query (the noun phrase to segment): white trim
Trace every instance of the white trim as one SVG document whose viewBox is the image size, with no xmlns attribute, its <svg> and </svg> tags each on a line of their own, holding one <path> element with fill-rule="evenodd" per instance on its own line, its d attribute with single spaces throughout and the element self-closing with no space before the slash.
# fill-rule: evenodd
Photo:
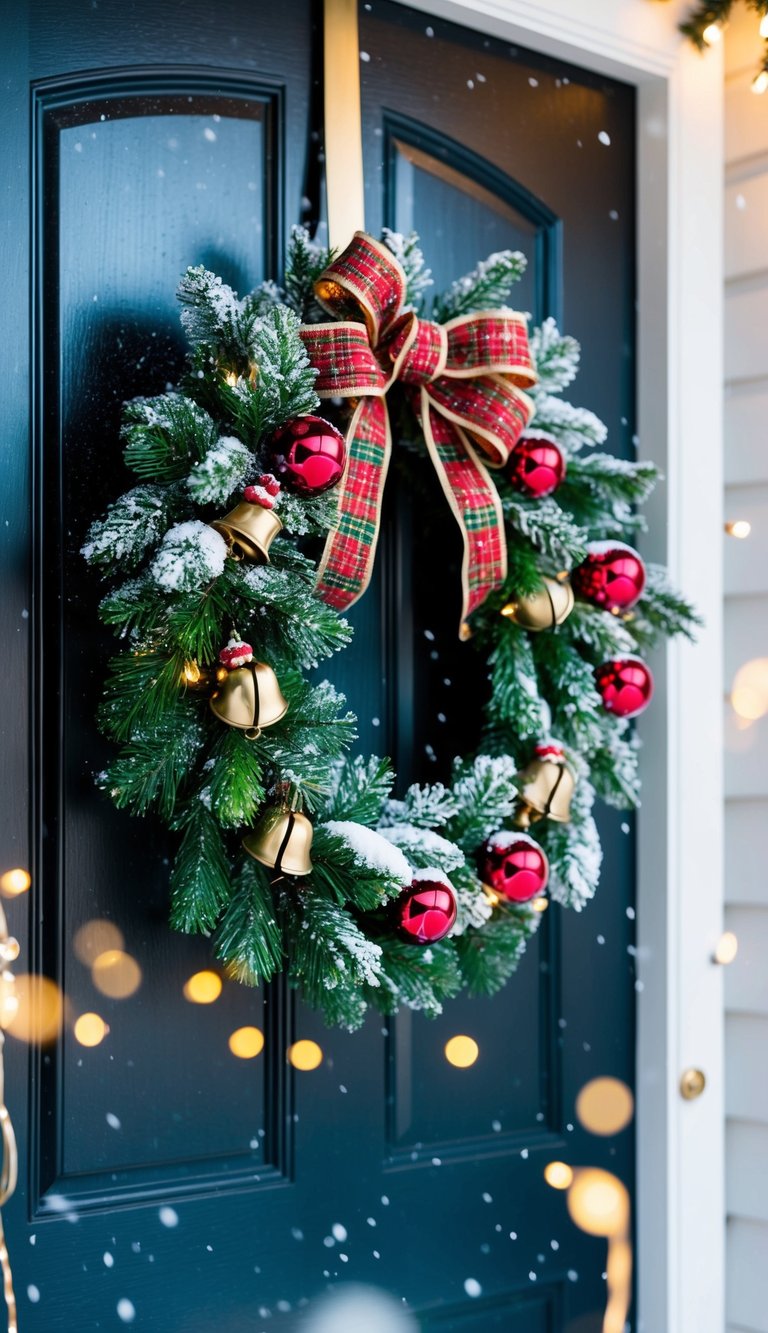
<svg viewBox="0 0 768 1333">
<path fill-rule="evenodd" d="M 653 4 L 643 0 L 444 0 L 407 0 L 412 7 L 629 81 L 638 87 L 638 392 L 641 450 L 659 463 L 667 479 L 654 500 L 647 554 L 669 564 L 671 575 L 700 608 L 707 625 L 696 647 L 674 645 L 660 653 L 655 664 L 661 707 L 650 710 L 644 727 L 644 803 L 639 828 L 638 1149 L 637 1238 L 640 1330 L 650 1333 L 719 1333 L 724 1326 L 723 1053 L 722 978 L 709 959 L 722 927 L 723 894 L 721 517 L 722 493 L 722 58 L 717 50 L 702 58 L 681 40 L 675 27 L 687 4 Z M 681 1100 L 679 1074 L 690 1064 L 706 1072 L 708 1088 L 695 1103 Z"/>
</svg>

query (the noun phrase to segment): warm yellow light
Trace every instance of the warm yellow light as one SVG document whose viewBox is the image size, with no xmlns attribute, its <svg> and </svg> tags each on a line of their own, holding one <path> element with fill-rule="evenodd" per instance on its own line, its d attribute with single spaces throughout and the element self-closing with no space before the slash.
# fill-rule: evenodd
<svg viewBox="0 0 768 1333">
<path fill-rule="evenodd" d="M 222 988 L 222 980 L 218 974 L 209 970 L 204 970 L 194 974 L 188 979 L 183 988 L 184 997 L 191 1003 L 202 1004 L 209 1004 L 215 1002 L 221 994 Z"/>
<path fill-rule="evenodd" d="M 742 519 L 728 522 L 724 524 L 726 533 L 736 538 L 742 540 L 747 538 L 751 532 L 751 523 L 747 520 Z M 765 91 L 765 87 L 768 87 L 768 72 L 764 71 L 762 77 L 766 79 L 766 84 L 759 91 Z"/>
<path fill-rule="evenodd" d="M 719 23 L 713 22 L 706 26 L 702 33 L 702 37 L 705 43 L 710 46 L 714 46 L 721 41 L 723 34 L 722 28 Z"/>
<path fill-rule="evenodd" d="M 246 1026 L 233 1031 L 228 1040 L 229 1048 L 233 1055 L 241 1059 L 252 1059 L 260 1054 L 264 1046 L 264 1036 L 258 1028 L 250 1026 Z"/>
<path fill-rule="evenodd" d="M 79 928 L 73 938 L 73 949 L 77 957 L 84 965 L 91 967 L 98 956 L 112 950 L 122 950 L 125 941 L 122 933 L 118 927 L 108 920 L 96 918 L 89 921 Z"/>
<path fill-rule="evenodd" d="M 576 1114 L 583 1127 L 595 1135 L 606 1136 L 617 1134 L 631 1122 L 634 1112 L 634 1101 L 632 1092 L 621 1080 L 611 1077 L 599 1077 L 590 1081 L 581 1089 L 576 1100 Z"/>
<path fill-rule="evenodd" d="M 201 678 L 201 673 L 200 668 L 197 662 L 193 660 L 189 660 L 185 662 L 182 674 L 182 682 L 188 685 L 194 685 L 199 683 Z"/>
<path fill-rule="evenodd" d="M 92 966 L 92 978 L 94 986 L 103 994 L 114 999 L 124 999 L 134 994 L 141 984 L 142 974 L 139 965 L 134 958 L 118 949 L 109 949 L 96 957 Z"/>
<path fill-rule="evenodd" d="M 768 38 L 768 14 L 764 14 L 761 19 L 759 27 L 759 35 L 764 38 Z"/>
<path fill-rule="evenodd" d="M 323 1057 L 322 1048 L 315 1042 L 308 1039 L 301 1039 L 292 1044 L 288 1050 L 288 1060 L 297 1070 L 308 1071 L 315 1069 L 321 1064 Z"/>
<path fill-rule="evenodd" d="M 738 716 L 753 721 L 765 715 L 768 710 L 768 658 L 756 658 L 745 663 L 737 672 L 734 678 L 730 697 L 731 705 Z"/>
<path fill-rule="evenodd" d="M 721 965 L 727 965 L 733 962 L 737 955 L 738 951 L 738 939 L 734 932 L 726 931 L 721 936 L 714 952 L 713 959 L 714 962 Z"/>
<path fill-rule="evenodd" d="M 29 890 L 31 883 L 31 877 L 25 869 L 17 867 L 4 872 L 0 878 L 0 890 L 6 897 L 15 897 Z"/>
<path fill-rule="evenodd" d="M 228 371 L 225 376 L 225 381 L 229 387 L 236 387 L 238 380 L 238 374 L 234 371 Z"/>
<path fill-rule="evenodd" d="M 765 93 L 768 88 L 768 70 L 760 70 L 751 83 L 751 92 L 757 95 L 761 95 Z"/>
<path fill-rule="evenodd" d="M 0 1028 L 7 1029 L 18 1011 L 18 998 L 16 992 L 16 983 L 14 975 L 6 969 L 0 973 Z"/>
<path fill-rule="evenodd" d="M 574 1173 L 571 1167 L 566 1163 L 559 1161 L 554 1161 L 547 1164 L 544 1170 L 544 1177 L 547 1183 L 553 1188 L 559 1190 L 567 1190 L 570 1186 L 574 1177 Z"/>
<path fill-rule="evenodd" d="M 549 900 L 544 896 L 538 896 L 531 901 L 530 905 L 533 910 L 539 913 L 546 911 L 549 905 Z"/>
<path fill-rule="evenodd" d="M 451 1038 L 445 1043 L 444 1052 L 446 1060 L 456 1068 L 469 1068 L 477 1061 L 479 1054 L 479 1047 L 476 1041 L 471 1037 L 459 1034 Z"/>
<path fill-rule="evenodd" d="M 93 1012 L 89 1012 L 81 1015 L 76 1021 L 73 1029 L 76 1040 L 84 1047 L 94 1047 L 100 1044 L 109 1031 L 109 1027 L 99 1015 Z"/>
<path fill-rule="evenodd" d="M 17 1039 L 32 1043 L 46 1043 L 56 1039 L 63 1019 L 64 1005 L 63 997 L 57 985 L 46 976 L 22 975 L 15 979 L 14 989 L 15 1001 L 15 1011 L 11 1015 L 4 1004 L 3 1008 L 8 1016 L 3 1025 Z M 8 974 L 3 974 L 3 983 Z"/>
<path fill-rule="evenodd" d="M 596 1168 L 590 1168 L 578 1171 L 568 1192 L 567 1203 L 569 1212 L 574 1223 L 588 1234 L 603 1237 L 626 1236 L 629 1217 L 629 1196 L 623 1183 L 610 1173 Z"/>
</svg>

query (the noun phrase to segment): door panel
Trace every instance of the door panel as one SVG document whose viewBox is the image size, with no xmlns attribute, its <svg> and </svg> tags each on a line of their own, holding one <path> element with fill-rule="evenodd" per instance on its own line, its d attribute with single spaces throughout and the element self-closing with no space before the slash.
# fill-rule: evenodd
<svg viewBox="0 0 768 1333">
<path fill-rule="evenodd" d="M 317 189 L 316 11 L 307 0 L 284 0 L 282 6 L 102 0 L 29 0 L 6 34 L 15 163 L 34 162 L 31 207 L 20 176 L 11 227 L 24 237 L 31 212 L 33 248 L 1 319 L 23 294 L 32 307 L 32 489 L 21 465 L 27 381 L 4 394 L 14 476 L 10 516 L 20 535 L 8 576 L 15 611 L 4 638 L 12 647 L 32 627 L 30 855 L 21 811 L 6 862 L 32 865 L 33 893 L 9 907 L 29 968 L 55 978 L 68 1002 L 62 1040 L 39 1051 L 9 1043 L 9 1100 L 20 1135 L 22 1178 L 7 1219 L 25 1333 L 136 1327 L 170 1333 L 300 1327 L 299 1310 L 327 1285 L 351 1279 L 382 1286 L 421 1312 L 426 1330 L 598 1333 L 605 1246 L 574 1231 L 541 1171 L 551 1157 L 606 1166 L 631 1183 L 632 1131 L 606 1141 L 590 1138 L 574 1118 L 574 1098 L 586 1079 L 608 1073 L 632 1082 L 631 839 L 617 818 L 604 820 L 607 861 L 600 900 L 579 918 L 550 910 L 515 979 L 495 1001 L 453 1001 L 433 1024 L 409 1013 L 351 1035 L 330 1032 L 278 985 L 256 993 L 226 982 L 214 1004 L 191 1004 L 183 995 L 188 977 L 210 966 L 209 942 L 171 934 L 167 926 L 167 842 L 161 827 L 117 813 L 92 785 L 109 752 L 92 720 L 112 639 L 97 624 L 98 589 L 78 554 L 88 522 L 127 482 L 116 438 L 123 399 L 160 391 L 177 376 L 184 355 L 173 291 L 185 265 L 204 262 L 241 290 L 280 272 L 284 234 Z M 530 267 L 517 301 L 537 318 L 553 312 L 586 343 L 578 396 L 604 416 L 625 451 L 632 438 L 632 99 L 629 90 L 380 1 L 360 8 L 368 226 L 418 227 L 441 287 L 502 245 L 526 250 Z M 417 458 L 392 470 L 375 581 L 353 614 L 358 637 L 333 671 L 360 717 L 360 748 L 394 755 L 401 785 L 446 776 L 452 757 L 476 745 L 487 684 L 481 659 L 457 640 L 459 540 L 434 479 Z M 91 928 L 105 920 L 121 933 L 111 941 L 136 963 L 123 999 L 95 987 Z M 73 1020 L 94 1009 L 110 1024 L 107 1040 L 91 1049 L 75 1041 Z M 295 1036 L 315 1040 L 324 1058 L 314 1071 L 293 1070 L 285 1053 Z M 481 1054 L 469 1070 L 447 1063 L 444 1043 L 457 1033 L 473 1036 Z M 228 1037 L 245 1024 L 265 1034 L 262 1053 L 246 1061 L 232 1055 Z M 27 781 L 22 737 L 2 818 L 10 821 Z M 33 517 L 31 582 L 23 530 Z M 27 680 L 26 659 L 18 658 L 8 678 Z"/>
</svg>

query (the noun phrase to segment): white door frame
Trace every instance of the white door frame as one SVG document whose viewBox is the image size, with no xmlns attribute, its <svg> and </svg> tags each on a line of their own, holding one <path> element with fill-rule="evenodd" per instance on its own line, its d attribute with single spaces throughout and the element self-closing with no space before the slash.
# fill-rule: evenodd
<svg viewBox="0 0 768 1333">
<path fill-rule="evenodd" d="M 722 699 L 722 284 L 723 76 L 719 51 L 701 57 L 678 35 L 677 24 L 690 5 L 683 0 L 663 4 L 640 0 L 402 0 L 409 6 L 632 83 L 638 90 L 638 392 L 640 452 L 658 462 L 666 479 L 652 505 L 646 554 L 668 564 L 673 579 L 695 601 L 707 624 L 695 647 L 677 644 L 660 651 L 654 666 L 660 689 L 641 731 L 645 742 L 643 811 L 639 823 L 637 1126 L 638 1138 L 636 1218 L 638 1270 L 639 1329 L 647 1333 L 721 1333 L 724 1326 L 724 1209 L 723 1012 L 721 971 L 710 960 L 722 927 L 723 895 Z M 680 1074 L 689 1065 L 704 1070 L 708 1086 L 698 1101 L 684 1102 L 679 1093 Z"/>
</svg>

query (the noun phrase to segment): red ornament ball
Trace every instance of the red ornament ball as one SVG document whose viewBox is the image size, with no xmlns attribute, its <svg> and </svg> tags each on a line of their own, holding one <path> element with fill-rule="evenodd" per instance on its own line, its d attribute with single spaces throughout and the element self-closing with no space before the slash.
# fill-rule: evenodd
<svg viewBox="0 0 768 1333">
<path fill-rule="evenodd" d="M 631 608 L 642 595 L 646 579 L 645 567 L 639 554 L 632 547 L 617 541 L 591 542 L 587 548 L 586 559 L 572 572 L 571 581 L 575 595 L 609 612 L 619 612 Z"/>
<path fill-rule="evenodd" d="M 529 498 L 540 499 L 552 494 L 564 479 L 566 470 L 563 454 L 553 437 L 544 432 L 527 432 L 512 449 L 506 468 L 508 478 L 514 489 Z"/>
<path fill-rule="evenodd" d="M 595 670 L 596 684 L 606 710 L 618 716 L 627 718 L 636 716 L 645 710 L 652 698 L 654 686 L 653 677 L 649 668 L 639 657 L 629 656 L 624 658 L 609 660 Z"/>
<path fill-rule="evenodd" d="M 478 872 L 483 883 L 498 894 L 514 902 L 526 902 L 543 893 L 548 883 L 549 869 L 548 859 L 542 848 L 528 835 L 520 831 L 504 832 L 493 835 L 483 847 L 478 859 Z"/>
<path fill-rule="evenodd" d="M 429 871 L 422 876 L 417 876 L 409 887 L 405 889 L 396 902 L 395 909 L 398 933 L 409 943 L 424 945 L 433 944 L 444 938 L 456 922 L 457 906 L 454 890 L 446 880 L 429 877 Z"/>
<path fill-rule="evenodd" d="M 274 433 L 269 444 L 270 463 L 279 480 L 289 489 L 302 495 L 316 496 L 336 485 L 343 475 L 346 456 L 344 437 L 332 424 L 317 416 L 309 415 L 290 421 Z"/>
</svg>

